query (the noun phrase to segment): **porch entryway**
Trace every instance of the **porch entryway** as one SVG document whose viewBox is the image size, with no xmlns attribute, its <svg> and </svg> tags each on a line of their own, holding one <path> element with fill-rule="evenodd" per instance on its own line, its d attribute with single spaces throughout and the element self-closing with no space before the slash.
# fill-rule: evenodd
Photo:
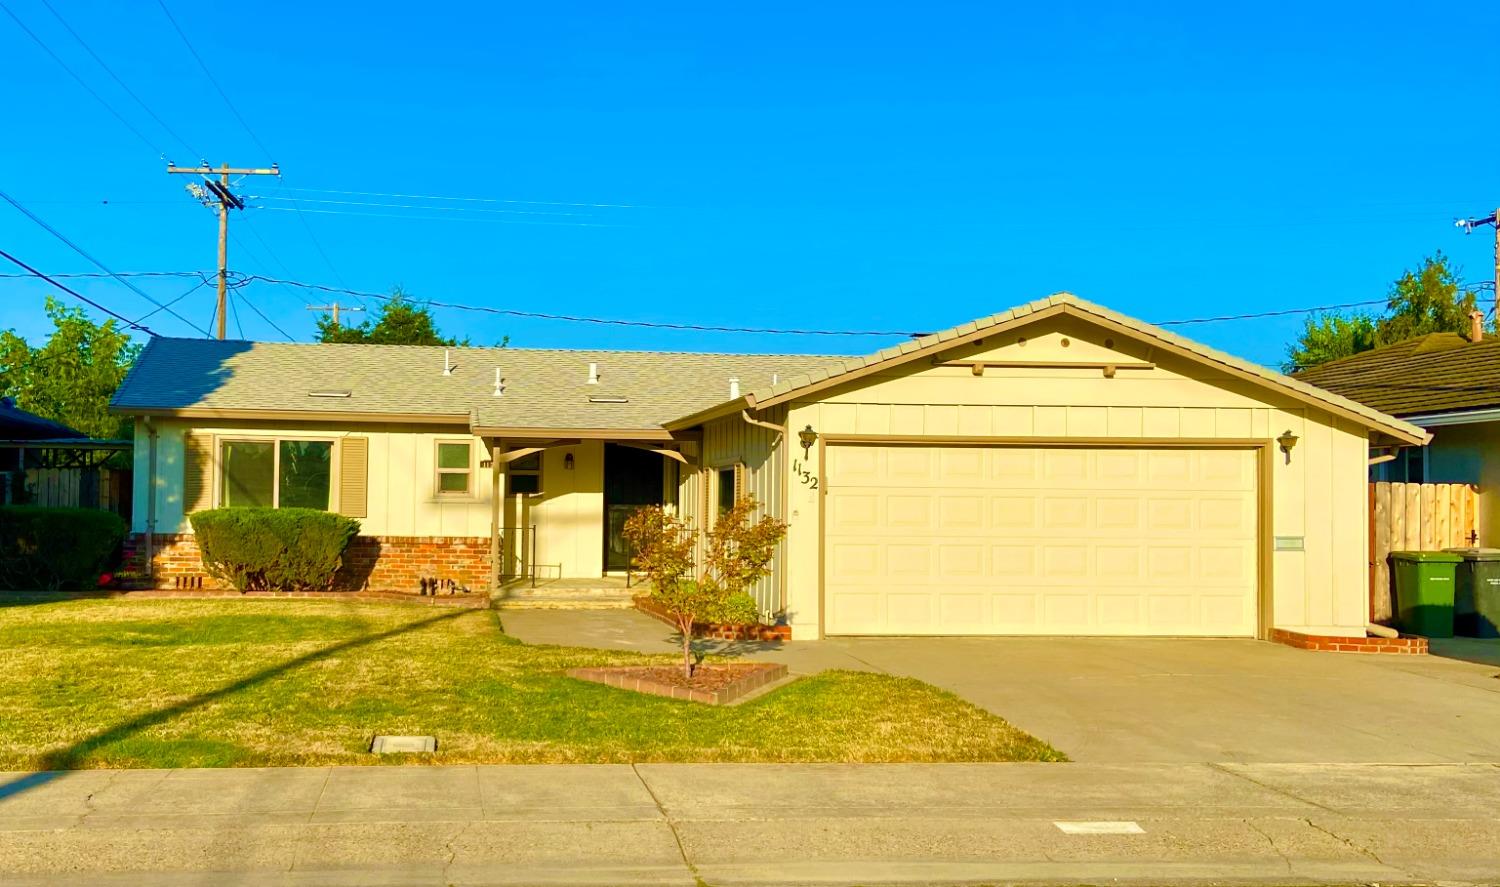
<svg viewBox="0 0 1500 887">
<path fill-rule="evenodd" d="M 606 572 L 624 572 L 630 568 L 631 553 L 623 534 L 624 525 L 632 513 L 641 507 L 664 504 L 664 460 L 659 452 L 607 442 L 604 448 L 604 564 Z"/>
</svg>

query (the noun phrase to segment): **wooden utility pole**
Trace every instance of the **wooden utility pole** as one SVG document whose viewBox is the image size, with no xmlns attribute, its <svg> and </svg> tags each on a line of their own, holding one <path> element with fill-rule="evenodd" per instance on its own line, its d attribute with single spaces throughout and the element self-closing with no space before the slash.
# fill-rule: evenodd
<svg viewBox="0 0 1500 887">
<path fill-rule="evenodd" d="M 221 340 L 226 338 L 227 268 L 227 249 L 229 209 L 245 209 L 243 201 L 230 190 L 230 176 L 263 175 L 280 176 L 278 165 L 273 163 L 270 168 L 233 168 L 226 164 L 216 168 L 205 163 L 197 167 L 179 167 L 170 163 L 166 171 L 170 174 L 202 175 L 205 188 L 192 183 L 187 186 L 190 193 L 206 206 L 216 208 L 218 216 L 218 273 L 216 315 L 216 337 Z"/>
<path fill-rule="evenodd" d="M 334 300 L 330 305 L 310 305 L 306 306 L 306 310 L 317 311 L 326 311 L 331 313 L 332 323 L 333 328 L 337 329 L 340 324 L 340 311 L 362 312 L 366 310 L 362 307 L 345 306 Z"/>
</svg>

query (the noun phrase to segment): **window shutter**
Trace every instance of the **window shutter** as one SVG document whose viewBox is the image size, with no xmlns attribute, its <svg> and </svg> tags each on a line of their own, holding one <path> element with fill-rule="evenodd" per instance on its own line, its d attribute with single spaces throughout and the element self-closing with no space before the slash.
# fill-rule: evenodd
<svg viewBox="0 0 1500 887">
<path fill-rule="evenodd" d="M 746 497 L 748 491 L 746 487 L 746 471 L 744 463 L 735 463 L 734 468 L 734 498 L 736 503 Z"/>
<path fill-rule="evenodd" d="M 212 503 L 214 465 L 213 452 L 213 440 L 212 436 L 185 434 L 184 450 L 183 503 L 184 515 L 211 508 Z"/>
<path fill-rule="evenodd" d="M 368 437 L 343 437 L 340 442 L 339 494 L 340 513 L 350 517 L 367 517 L 368 505 Z"/>
</svg>

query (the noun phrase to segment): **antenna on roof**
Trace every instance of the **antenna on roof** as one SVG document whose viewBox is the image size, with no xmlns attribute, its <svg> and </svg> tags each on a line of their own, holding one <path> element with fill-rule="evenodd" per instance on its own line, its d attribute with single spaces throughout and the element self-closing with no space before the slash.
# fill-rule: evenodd
<svg viewBox="0 0 1500 887">
<path fill-rule="evenodd" d="M 502 377 L 500 368 L 496 366 L 495 371 L 493 396 L 498 397 L 503 396 L 504 386 L 504 381 Z"/>
</svg>

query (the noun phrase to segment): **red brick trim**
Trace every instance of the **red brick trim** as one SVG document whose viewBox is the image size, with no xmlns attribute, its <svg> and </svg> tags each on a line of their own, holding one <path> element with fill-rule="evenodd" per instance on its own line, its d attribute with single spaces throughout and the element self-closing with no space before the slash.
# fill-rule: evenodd
<svg viewBox="0 0 1500 887">
<path fill-rule="evenodd" d="M 785 664 L 773 663 L 736 664 L 730 667 L 743 671 L 742 675 L 730 683 L 716 690 L 708 691 L 679 686 L 639 676 L 639 667 L 590 667 L 569 669 L 565 674 L 574 678 L 647 694 L 717 705 L 727 704 L 786 676 L 789 672 Z"/>
<path fill-rule="evenodd" d="M 1421 655 L 1428 654 L 1428 641 L 1425 637 L 1405 636 L 1397 638 L 1369 637 L 1348 637 L 1307 634 L 1284 629 L 1272 629 L 1270 636 L 1271 641 L 1306 650 L 1334 652 Z"/>
<path fill-rule="evenodd" d="M 755 624 L 749 625 L 739 625 L 704 623 L 694 623 L 693 636 L 712 639 L 735 641 L 783 642 L 791 640 L 791 626 L 786 624 L 770 625 Z M 638 595 L 633 597 L 634 606 L 640 611 L 674 627 L 676 623 L 659 603 L 647 595 Z"/>
<path fill-rule="evenodd" d="M 442 580 L 445 595 L 448 580 L 475 593 L 487 590 L 489 579 L 489 541 L 487 537 L 437 537 L 359 536 L 352 540 L 344 554 L 344 562 L 334 583 L 339 590 L 371 590 L 418 594 L 424 581 Z M 157 590 L 193 591 L 225 590 L 226 585 L 205 574 L 194 534 L 156 534 L 153 538 L 153 577 L 149 585 Z M 145 574 L 145 534 L 134 534 L 126 541 L 125 566 L 136 573 Z"/>
</svg>

